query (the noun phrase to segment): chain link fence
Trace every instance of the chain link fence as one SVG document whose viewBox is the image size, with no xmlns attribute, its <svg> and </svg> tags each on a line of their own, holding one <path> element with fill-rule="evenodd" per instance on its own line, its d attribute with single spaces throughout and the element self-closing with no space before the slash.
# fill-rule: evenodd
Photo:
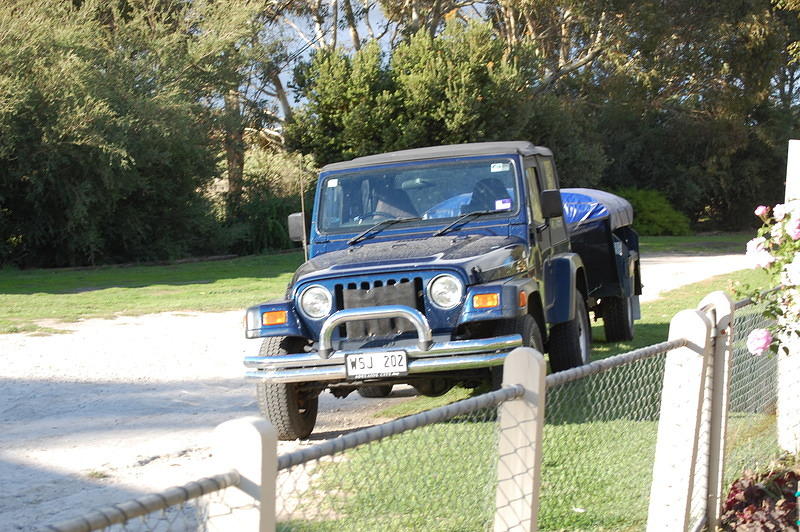
<svg viewBox="0 0 800 532">
<path fill-rule="evenodd" d="M 587 367 L 548 376 L 543 447 L 543 467 L 540 497 L 541 505 L 538 520 L 540 530 L 642 530 L 646 522 L 661 398 L 662 383 L 666 353 L 671 349 L 684 344 L 679 341 L 659 344 L 593 363 Z"/>
<path fill-rule="evenodd" d="M 781 454 L 777 438 L 776 414 L 778 358 L 773 355 L 754 356 L 747 350 L 746 339 L 753 329 L 770 327 L 771 321 L 763 315 L 764 305 L 751 303 L 748 299 L 737 303 L 735 317 L 731 374 L 729 388 L 730 401 L 726 437 L 726 452 L 725 485 L 729 486 L 745 469 L 755 470 L 766 467 Z"/>
<path fill-rule="evenodd" d="M 45 527 L 45 532 L 90 532 L 94 531 L 115 532 L 221 532 L 230 530 L 228 518 L 237 512 L 257 510 L 249 498 L 242 504 L 231 504 L 236 499 L 224 498 L 223 491 L 239 484 L 240 478 L 238 473 L 232 471 L 227 473 L 189 483 L 183 486 L 170 488 L 162 492 L 148 495 L 123 503 L 99 509 L 76 519 Z"/>
<path fill-rule="evenodd" d="M 278 531 L 415 530 L 444 531 L 473 531 L 512 528 L 527 517 L 518 512 L 538 496 L 538 529 L 543 530 L 644 530 L 647 526 L 662 400 L 667 356 L 672 349 L 697 346 L 684 338 L 643 348 L 545 377 L 542 360 L 539 384 L 506 386 L 500 390 L 356 432 L 278 457 L 275 514 Z M 761 306 L 745 301 L 736 305 L 728 395 L 730 404 L 726 429 L 724 490 L 746 469 L 763 467 L 781 454 L 776 433 L 777 357 L 750 355 L 745 342 L 751 330 L 769 325 Z M 45 529 L 58 532 L 234 530 L 227 518 L 246 510 L 259 514 L 254 499 L 242 496 L 242 507 L 232 504 L 238 497 L 223 496 L 226 489 L 239 484 L 241 478 L 234 471 L 94 512 L 71 522 Z M 714 357 L 710 357 L 700 406 L 696 452 L 687 454 L 695 461 L 688 510 L 690 529 L 699 530 L 706 521 L 709 505 L 709 455 L 711 447 L 712 409 Z M 525 483 L 538 476 L 535 458 L 527 454 L 532 447 L 530 419 L 513 419 L 512 412 L 522 412 L 501 404 L 522 398 L 534 407 L 522 416 L 532 417 L 544 405 L 545 416 L 541 448 L 541 486 L 538 494 L 526 491 Z M 531 401 L 544 382 L 546 389 L 544 404 Z M 725 331 L 713 331 L 712 342 L 726 341 Z"/>
<path fill-rule="evenodd" d="M 498 454 L 497 404 L 515 398 L 523 392 L 522 387 L 508 388 L 462 401 L 374 428 L 381 431 L 363 431 L 279 458 L 276 511 L 278 531 L 307 531 L 378 530 L 382 531 L 429 530 L 491 530 L 494 517 Z"/>
</svg>

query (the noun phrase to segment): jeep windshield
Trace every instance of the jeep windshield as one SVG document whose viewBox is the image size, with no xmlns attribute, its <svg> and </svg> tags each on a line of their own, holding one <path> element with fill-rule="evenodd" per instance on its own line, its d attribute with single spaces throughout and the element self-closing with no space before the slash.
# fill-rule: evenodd
<svg viewBox="0 0 800 532">
<path fill-rule="evenodd" d="M 321 188 L 318 227 L 322 233 L 361 232 L 385 220 L 398 220 L 397 225 L 411 223 L 440 226 L 449 224 L 465 214 L 473 213 L 509 215 L 517 211 L 519 202 L 515 164 L 512 159 L 503 157 L 481 158 L 400 163 L 387 166 L 350 170 L 324 176 Z"/>
</svg>

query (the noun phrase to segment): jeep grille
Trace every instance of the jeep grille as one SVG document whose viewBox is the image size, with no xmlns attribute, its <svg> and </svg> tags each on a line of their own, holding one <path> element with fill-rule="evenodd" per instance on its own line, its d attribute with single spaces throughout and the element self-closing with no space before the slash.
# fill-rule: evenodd
<svg viewBox="0 0 800 532">
<path fill-rule="evenodd" d="M 423 280 L 419 277 L 403 277 L 395 279 L 389 279 L 343 283 L 335 285 L 336 308 L 345 309 L 387 305 L 404 305 L 418 310 L 424 314 L 423 287 Z M 339 333 L 352 339 L 375 336 L 380 337 L 391 336 L 414 330 L 412 325 L 405 320 L 391 318 L 348 322 Z"/>
</svg>

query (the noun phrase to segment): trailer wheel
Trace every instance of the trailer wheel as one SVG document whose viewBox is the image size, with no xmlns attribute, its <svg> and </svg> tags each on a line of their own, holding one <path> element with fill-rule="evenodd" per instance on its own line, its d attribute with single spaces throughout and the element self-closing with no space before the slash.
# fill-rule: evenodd
<svg viewBox="0 0 800 532">
<path fill-rule="evenodd" d="M 606 340 L 610 342 L 628 341 L 633 339 L 634 335 L 634 330 L 633 307 L 630 297 L 609 297 L 603 299 L 603 317 Z"/>
<path fill-rule="evenodd" d="M 358 392 L 361 397 L 368 398 L 384 398 L 388 396 L 392 391 L 393 385 L 390 384 L 386 385 L 363 385 L 358 387 Z"/>
<path fill-rule="evenodd" d="M 259 407 L 262 415 L 268 419 L 274 427 L 280 440 L 289 441 L 308 437 L 314 429 L 318 410 L 318 392 L 301 389 L 301 383 L 274 383 L 260 382 L 255 385 Z M 305 339 L 290 337 L 267 337 L 263 342 L 259 353 L 263 356 L 287 354 L 293 352 L 301 352 L 306 343 Z"/>
<path fill-rule="evenodd" d="M 573 320 L 553 326 L 550 330 L 550 336 L 548 344 L 550 365 L 553 372 L 557 372 L 581 366 L 589 362 L 591 350 L 591 329 L 586 304 L 580 291 L 575 290 L 575 315 Z"/>
</svg>

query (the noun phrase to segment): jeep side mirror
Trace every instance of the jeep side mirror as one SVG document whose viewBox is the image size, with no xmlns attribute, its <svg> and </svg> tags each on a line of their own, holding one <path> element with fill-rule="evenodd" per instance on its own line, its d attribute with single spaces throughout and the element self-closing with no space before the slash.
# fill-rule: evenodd
<svg viewBox="0 0 800 532">
<path fill-rule="evenodd" d="M 290 239 L 295 242 L 304 242 L 304 216 L 302 212 L 293 213 L 288 216 L 288 230 Z"/>
<path fill-rule="evenodd" d="M 541 196 L 541 207 L 543 216 L 547 219 L 548 218 L 558 217 L 563 215 L 563 209 L 560 191 L 556 189 L 551 189 L 542 191 Z"/>
</svg>

